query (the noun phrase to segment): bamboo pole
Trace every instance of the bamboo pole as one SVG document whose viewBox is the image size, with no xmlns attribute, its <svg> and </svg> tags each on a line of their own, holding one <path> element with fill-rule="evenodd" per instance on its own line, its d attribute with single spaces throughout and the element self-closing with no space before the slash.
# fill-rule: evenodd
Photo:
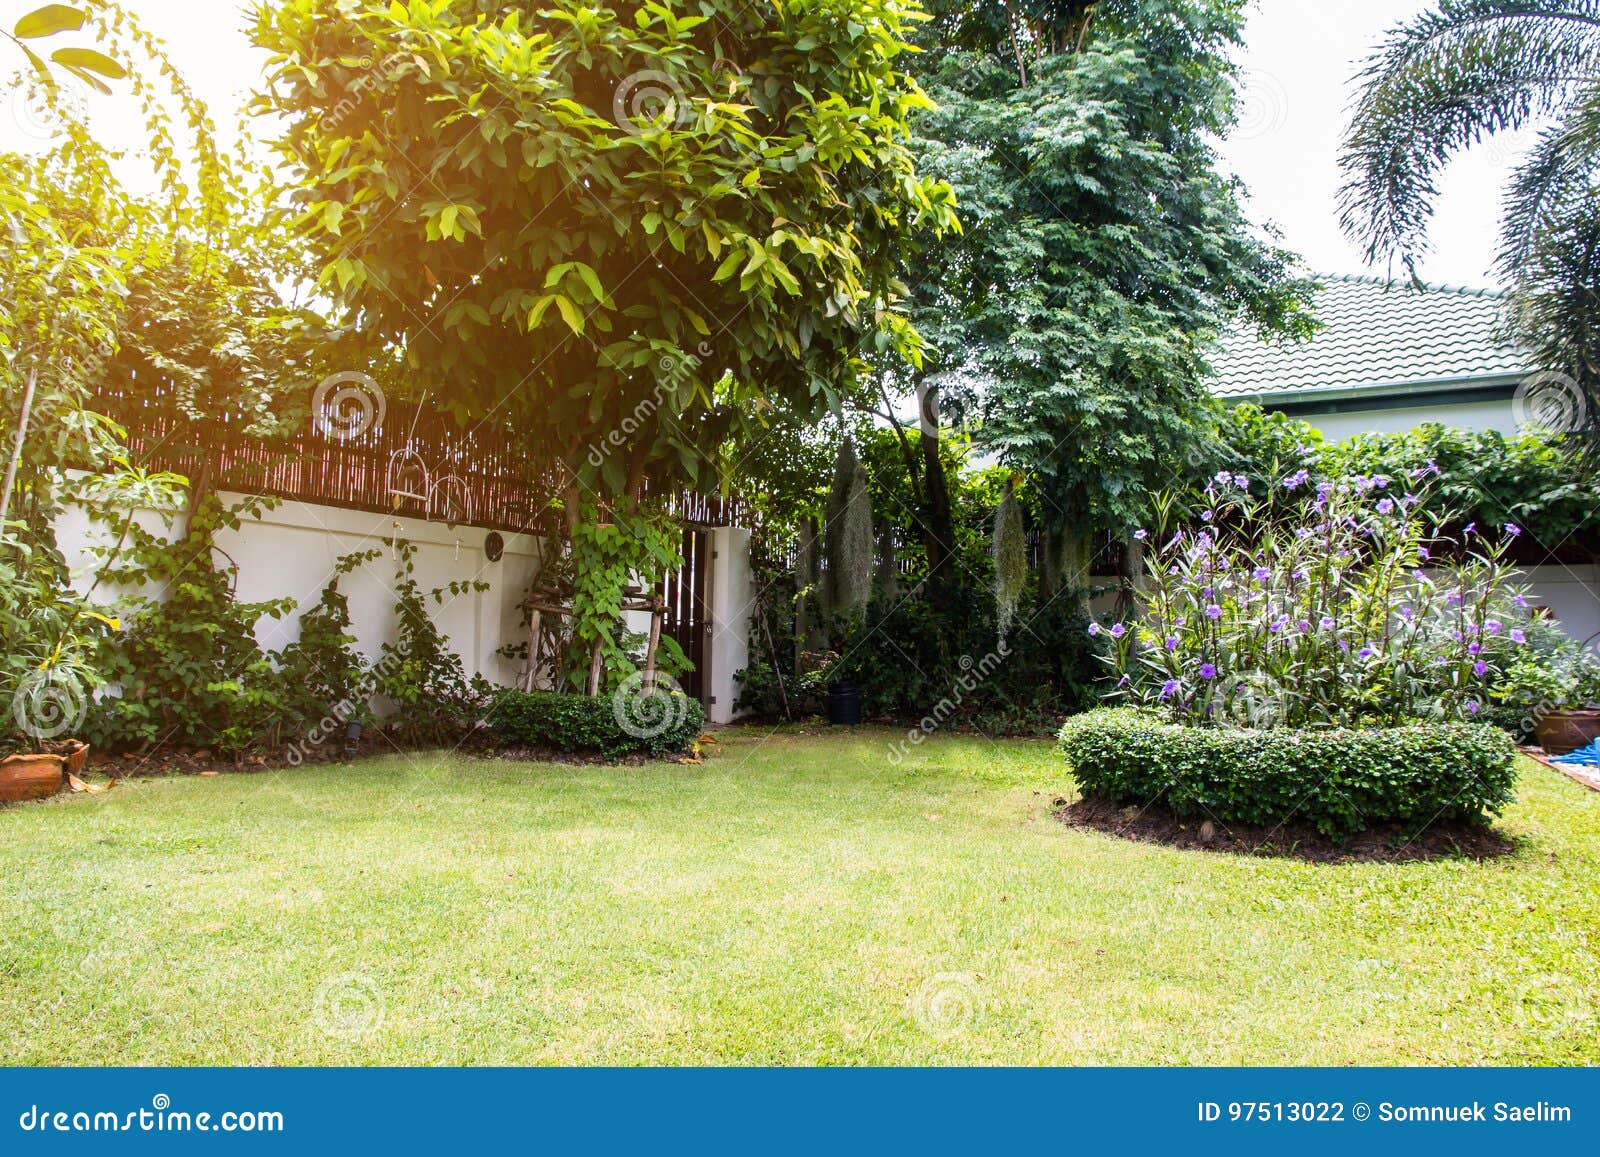
<svg viewBox="0 0 1600 1157">
<path fill-rule="evenodd" d="M 8 462 L 3 487 L 0 491 L 0 523 L 6 520 L 18 470 L 24 447 L 36 387 L 37 371 L 36 367 L 30 370 L 25 388 L 12 452 Z"/>
</svg>

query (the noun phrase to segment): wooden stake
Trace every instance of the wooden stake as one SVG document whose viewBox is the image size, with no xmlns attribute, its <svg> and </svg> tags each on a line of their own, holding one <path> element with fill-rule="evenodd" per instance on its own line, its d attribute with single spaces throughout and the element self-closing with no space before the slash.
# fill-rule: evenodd
<svg viewBox="0 0 1600 1157">
<path fill-rule="evenodd" d="M 601 640 L 597 639 L 593 645 L 587 690 L 588 697 L 594 697 L 598 696 L 603 661 Z"/>
</svg>

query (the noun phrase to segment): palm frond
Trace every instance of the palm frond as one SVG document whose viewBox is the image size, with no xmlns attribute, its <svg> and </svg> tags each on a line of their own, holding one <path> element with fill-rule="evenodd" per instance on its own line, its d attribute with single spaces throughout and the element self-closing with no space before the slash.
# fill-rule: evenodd
<svg viewBox="0 0 1600 1157">
<path fill-rule="evenodd" d="M 1394 30 L 1359 77 L 1363 85 L 1344 144 L 1341 222 L 1346 232 L 1366 247 L 1369 261 L 1398 257 L 1411 270 L 1423 247 L 1436 193 L 1435 176 L 1451 154 L 1495 133 L 1563 112 L 1575 92 L 1600 73 L 1600 0 L 1442 0 L 1439 7 Z"/>
<path fill-rule="evenodd" d="M 1529 255 L 1538 244 L 1541 235 L 1558 226 L 1564 204 L 1575 194 L 1582 197 L 1600 161 L 1600 84 L 1591 84 L 1585 89 L 1560 122 L 1544 130 L 1539 141 L 1519 167 L 1508 190 L 1502 221 L 1502 243 L 1496 264 L 1507 283 L 1516 284 L 1524 275 Z"/>
</svg>

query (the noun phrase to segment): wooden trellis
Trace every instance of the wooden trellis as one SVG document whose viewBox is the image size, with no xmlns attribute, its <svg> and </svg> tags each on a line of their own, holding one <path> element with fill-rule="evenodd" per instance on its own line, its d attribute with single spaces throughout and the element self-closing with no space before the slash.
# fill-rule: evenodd
<svg viewBox="0 0 1600 1157">
<path fill-rule="evenodd" d="M 542 651 L 542 631 L 545 615 L 562 618 L 572 616 L 571 601 L 560 592 L 547 588 L 538 588 L 531 592 L 528 605 L 530 614 L 527 665 L 522 678 L 521 690 L 535 691 Z M 654 687 L 658 650 L 667 609 L 665 603 L 659 596 L 631 587 L 624 591 L 621 611 L 645 611 L 651 615 L 644 671 L 644 687 L 648 689 Z M 586 692 L 591 696 L 597 695 L 602 671 L 602 648 L 598 639 L 592 647 Z"/>
</svg>

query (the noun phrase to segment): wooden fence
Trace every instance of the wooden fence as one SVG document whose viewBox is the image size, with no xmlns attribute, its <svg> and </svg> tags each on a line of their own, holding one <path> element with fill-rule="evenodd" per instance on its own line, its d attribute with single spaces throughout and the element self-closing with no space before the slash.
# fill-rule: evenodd
<svg viewBox="0 0 1600 1157">
<path fill-rule="evenodd" d="M 400 402 L 386 402 L 381 417 L 371 396 L 364 411 L 356 397 L 323 396 L 317 409 L 297 432 L 266 440 L 249 434 L 243 419 L 185 419 L 169 386 L 141 386 L 136 389 L 102 389 L 86 404 L 125 426 L 131 459 L 146 469 L 173 471 L 191 479 L 206 478 L 210 487 L 344 508 L 396 514 L 513 532 L 558 536 L 565 533 L 560 501 L 570 477 L 564 470 L 535 469 L 515 435 L 499 427 L 462 428 L 442 414 Z M 667 496 L 667 506 L 683 522 L 696 525 L 730 525 L 746 513 L 736 500 L 680 492 Z"/>
</svg>

